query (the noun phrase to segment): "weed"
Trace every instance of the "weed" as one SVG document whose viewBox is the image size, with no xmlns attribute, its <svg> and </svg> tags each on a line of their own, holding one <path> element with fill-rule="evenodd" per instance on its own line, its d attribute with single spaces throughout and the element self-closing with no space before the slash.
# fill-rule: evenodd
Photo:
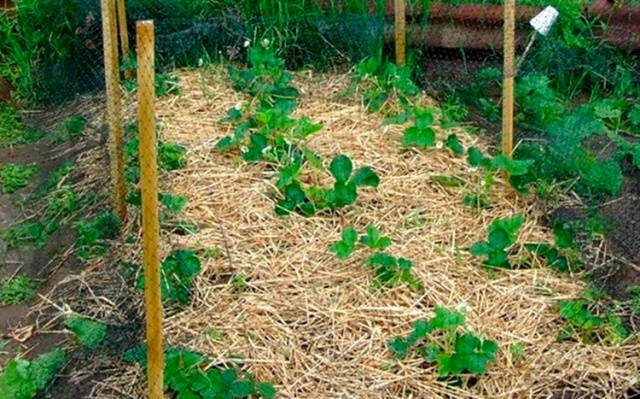
<svg viewBox="0 0 640 399">
<path fill-rule="evenodd" d="M 194 279 L 199 273 L 201 269 L 201 263 L 195 252 L 186 250 L 177 250 L 172 252 L 163 261 L 161 267 L 161 292 L 163 300 L 169 303 L 189 304 L 191 298 L 191 289 Z M 137 288 L 144 289 L 145 282 L 144 275 L 140 274 L 136 283 Z"/>
<path fill-rule="evenodd" d="M 240 272 L 233 275 L 231 279 L 231 284 L 236 291 L 239 292 L 243 292 L 247 290 L 248 286 L 247 281 L 247 277 L 244 273 Z"/>
<path fill-rule="evenodd" d="M 483 340 L 468 332 L 464 332 L 465 315 L 461 312 L 451 311 L 439 306 L 435 311 L 435 316 L 429 320 L 419 320 L 414 323 L 412 332 L 407 338 L 399 337 L 389 341 L 389 347 L 397 359 L 403 359 L 412 348 L 418 346 L 420 352 L 427 363 L 436 363 L 438 367 L 438 373 L 441 378 L 452 376 L 458 376 L 466 372 L 478 375 L 484 374 L 491 363 L 495 362 L 495 354 L 498 348 L 495 342 L 487 339 Z"/>
<path fill-rule="evenodd" d="M 66 355 L 64 351 L 60 349 L 57 349 L 43 354 L 31 361 L 19 358 L 13 358 L 6 364 L 0 378 L 0 397 L 16 399 L 32 399 L 49 384 L 66 360 Z"/>
<path fill-rule="evenodd" d="M 4 280 L 0 289 L 0 302 L 3 305 L 11 305 L 20 304 L 28 302 L 36 296 L 36 285 L 30 277 L 23 273 L 22 273 Z"/>
<path fill-rule="evenodd" d="M 0 103 L 0 147 L 29 143 L 34 142 L 42 138 L 44 134 L 40 132 L 29 129 L 25 127 L 18 112 L 13 108 L 3 103 Z M 0 15 L 0 20 L 3 18 Z"/>
<path fill-rule="evenodd" d="M 46 242 L 50 234 L 57 230 L 58 224 L 53 221 L 45 222 L 39 221 L 37 222 L 28 222 L 16 225 L 4 231 L 0 234 L 0 238 L 7 244 L 7 249 L 20 248 L 29 245 L 33 245 L 37 248 L 41 248 Z"/>
<path fill-rule="evenodd" d="M 164 383 L 168 390 L 180 398 L 248 398 L 257 397 L 267 399 L 275 398 L 277 392 L 271 384 L 255 381 L 254 377 L 248 373 L 243 378 L 235 368 L 207 368 L 212 363 L 205 355 L 195 352 L 174 348 L 165 349 Z M 136 347 L 125 352 L 124 360 L 131 363 L 136 362 L 146 368 L 146 347 Z"/>
<path fill-rule="evenodd" d="M 65 180 L 73 171 L 75 167 L 72 162 L 65 162 L 65 163 L 53 171 L 49 176 L 45 187 L 47 192 L 49 192 L 59 187 Z"/>
<path fill-rule="evenodd" d="M 27 165 L 9 164 L 0 169 L 0 184 L 2 187 L 2 192 L 5 194 L 11 194 L 28 185 L 33 177 L 37 174 L 38 169 L 36 163 L 32 163 Z"/>
<path fill-rule="evenodd" d="M 107 334 L 107 328 L 105 324 L 77 314 L 72 313 L 72 314 L 67 315 L 65 322 L 65 326 L 75 334 L 76 339 L 80 345 L 88 349 L 93 350 L 97 348 L 104 340 Z"/>
<path fill-rule="evenodd" d="M 512 267 L 508 259 L 509 253 L 509 249 L 515 244 L 517 237 L 517 233 L 524 222 L 524 216 L 517 215 L 509 218 L 497 219 L 492 222 L 487 231 L 488 237 L 488 241 L 480 241 L 474 244 L 469 250 L 472 255 L 486 258 L 483 263 L 485 266 L 495 268 L 504 268 L 511 269 Z"/>
</svg>

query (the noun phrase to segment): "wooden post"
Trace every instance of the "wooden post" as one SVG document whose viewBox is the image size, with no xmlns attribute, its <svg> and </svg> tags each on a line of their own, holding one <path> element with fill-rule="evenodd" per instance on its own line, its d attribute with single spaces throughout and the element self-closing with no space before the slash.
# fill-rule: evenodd
<svg viewBox="0 0 640 399">
<path fill-rule="evenodd" d="M 117 10 L 118 20 L 119 34 L 121 49 L 121 56 L 124 61 L 128 61 L 130 54 L 129 38 L 128 34 L 127 23 L 127 16 L 126 9 L 125 0 L 117 0 Z M 132 70 L 127 68 L 124 72 L 125 79 L 130 79 L 132 76 Z"/>
<path fill-rule="evenodd" d="M 124 169 L 124 156 L 122 140 L 122 109 L 120 86 L 119 64 L 118 57 L 115 0 L 101 0 L 101 5 L 103 36 L 103 46 L 105 77 L 105 87 L 107 103 L 107 113 L 109 129 L 109 149 L 111 182 L 113 194 L 114 212 L 123 223 L 126 219 L 126 207 Z"/>
<path fill-rule="evenodd" d="M 164 366 L 162 322 L 163 314 L 161 292 L 161 280 L 159 250 L 158 194 L 157 171 L 157 150 L 155 124 L 155 74 L 154 29 L 153 21 L 139 21 L 136 26 L 137 38 L 137 58 L 138 62 L 137 75 L 139 100 L 138 109 L 139 143 L 141 178 L 143 244 L 145 287 L 145 303 L 148 373 L 148 399 L 163 399 L 163 372 Z"/>
<path fill-rule="evenodd" d="M 406 64 L 406 9 L 405 0 L 395 0 L 395 42 L 396 64 L 401 66 Z"/>
<path fill-rule="evenodd" d="M 515 0 L 504 0 L 504 52 L 503 91 L 502 140 L 503 155 L 512 156 L 513 150 L 514 108 L 515 51 Z"/>
</svg>

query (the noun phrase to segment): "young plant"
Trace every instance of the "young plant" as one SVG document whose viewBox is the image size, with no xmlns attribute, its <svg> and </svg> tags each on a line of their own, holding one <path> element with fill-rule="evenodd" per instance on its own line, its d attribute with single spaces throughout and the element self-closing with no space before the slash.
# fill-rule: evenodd
<svg viewBox="0 0 640 399">
<path fill-rule="evenodd" d="M 417 107 L 413 109 L 414 119 L 415 123 L 405 131 L 402 140 L 402 146 L 406 148 L 413 147 L 421 149 L 426 149 L 435 146 L 436 142 L 436 134 L 433 128 L 434 120 L 433 111 L 430 109 L 425 109 Z"/>
<path fill-rule="evenodd" d="M 83 259 L 87 259 L 96 256 L 102 255 L 108 251 L 104 241 L 115 239 L 119 233 L 120 225 L 119 219 L 114 215 L 108 212 L 97 215 L 93 220 L 81 220 L 75 224 L 76 232 L 76 245 L 79 251 L 78 256 Z"/>
<path fill-rule="evenodd" d="M 36 294 L 36 285 L 30 277 L 23 273 L 22 273 L 15 276 L 5 279 L 0 287 L 0 303 L 3 305 L 11 305 L 20 304 L 28 302 L 34 298 Z"/>
<path fill-rule="evenodd" d="M 561 341 L 572 339 L 576 339 L 586 344 L 592 344 L 600 342 L 609 342 L 615 344 L 622 342 L 629 334 L 619 318 L 608 311 L 606 316 L 600 316 L 593 313 L 590 308 L 588 301 L 583 299 L 576 300 L 560 301 L 558 305 L 560 316 L 565 322 L 565 323 L 558 337 Z"/>
<path fill-rule="evenodd" d="M 107 334 L 107 326 L 102 323 L 86 317 L 73 313 L 66 316 L 65 325 L 69 330 L 73 332 L 78 343 L 85 348 L 92 350 L 96 349 L 104 340 Z"/>
<path fill-rule="evenodd" d="M 469 250 L 472 255 L 486 258 L 483 263 L 486 267 L 511 269 L 512 267 L 509 261 L 509 250 L 515 243 L 517 238 L 517 234 L 524 222 L 524 216 L 517 215 L 512 217 L 494 220 L 488 228 L 488 237 L 487 241 L 480 241 L 474 244 Z"/>
<path fill-rule="evenodd" d="M 555 246 L 547 243 L 529 244 L 525 245 L 525 248 L 534 254 L 546 260 L 548 266 L 553 269 L 563 272 L 571 271 L 573 264 L 578 263 L 578 259 L 575 255 L 575 245 L 573 237 L 575 233 L 569 224 L 556 221 L 553 227 L 555 242 Z"/>
<path fill-rule="evenodd" d="M 57 230 L 58 226 L 57 222 L 47 222 L 39 221 L 37 222 L 29 222 L 16 225 L 5 230 L 0 233 L 0 237 L 6 244 L 8 249 L 20 248 L 31 245 L 36 248 L 40 248 L 45 245 L 50 234 L 51 234 Z"/>
<path fill-rule="evenodd" d="M 243 378 L 236 368 L 214 368 L 209 366 L 213 363 L 205 355 L 195 352 L 174 348 L 165 349 L 164 386 L 178 398 L 254 398 L 273 399 L 276 395 L 276 390 L 272 385 L 264 382 L 257 382 L 251 374 L 246 373 Z M 146 368 L 146 347 L 137 347 L 125 352 L 124 360 L 131 363 L 136 362 Z"/>
<path fill-rule="evenodd" d="M 4 398 L 19 399 L 32 399 L 36 397 L 39 392 L 43 390 L 55 376 L 58 371 L 66 361 L 66 355 L 64 351 L 60 349 L 56 349 L 52 351 L 45 353 L 30 361 L 16 357 L 10 360 L 5 366 L 0 378 L 0 397 Z"/>
<path fill-rule="evenodd" d="M 495 362 L 495 355 L 498 349 L 494 341 L 487 339 L 482 339 L 469 332 L 464 332 L 465 314 L 457 311 L 451 311 L 442 307 L 436 307 L 435 316 L 429 320 L 420 320 L 415 322 L 411 334 L 405 338 L 399 337 L 389 341 L 389 347 L 397 359 L 405 358 L 415 346 L 428 364 L 438 364 L 438 374 L 441 379 L 451 376 L 458 376 L 468 373 L 479 375 L 484 374 L 491 363 Z"/>
<path fill-rule="evenodd" d="M 450 134 L 447 138 L 444 143 L 445 147 L 449 149 L 454 155 L 459 156 L 463 154 L 464 152 L 464 148 L 457 135 L 455 134 Z"/>
<path fill-rule="evenodd" d="M 348 227 L 343 230 L 340 241 L 333 243 L 330 247 L 330 251 L 335 254 L 338 259 L 344 260 L 348 258 L 355 250 L 358 239 L 358 234 L 355 228 L 351 227 Z"/>
<path fill-rule="evenodd" d="M 161 284 L 161 291 L 162 299 L 168 303 L 188 304 L 191 299 L 191 289 L 195 278 L 199 273 L 201 269 L 201 262 L 195 252 L 186 250 L 175 250 L 162 262 L 161 269 L 162 273 Z M 140 289 L 144 289 L 145 282 L 142 273 L 136 282 L 136 286 Z"/>
<path fill-rule="evenodd" d="M 55 132 L 54 137 L 54 142 L 58 143 L 67 142 L 75 139 L 79 137 L 86 128 L 86 121 L 82 116 L 74 115 L 69 117 L 59 126 Z"/>
<path fill-rule="evenodd" d="M 37 174 L 37 166 L 34 162 L 28 165 L 8 164 L 0 169 L 0 185 L 4 194 L 11 194 L 28 185 L 33 177 Z"/>
</svg>

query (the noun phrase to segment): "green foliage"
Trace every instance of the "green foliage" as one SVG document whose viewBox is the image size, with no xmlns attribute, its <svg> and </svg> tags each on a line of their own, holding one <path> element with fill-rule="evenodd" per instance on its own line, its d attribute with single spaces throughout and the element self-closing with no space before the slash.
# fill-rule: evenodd
<svg viewBox="0 0 640 399">
<path fill-rule="evenodd" d="M 159 193 L 159 200 L 162 205 L 165 206 L 168 211 L 174 214 L 180 213 L 186 205 L 188 200 L 185 196 L 174 195 L 163 193 Z"/>
<path fill-rule="evenodd" d="M 359 239 L 357 231 L 352 227 L 347 227 L 343 230 L 341 240 L 332 244 L 329 250 L 342 260 L 346 260 L 356 249 L 356 245 L 359 243 L 374 253 L 365 260 L 365 265 L 374 270 L 374 285 L 376 288 L 387 287 L 393 287 L 401 283 L 407 284 L 411 288 L 415 290 L 419 290 L 423 287 L 420 280 L 412 274 L 412 262 L 407 259 L 391 255 L 383 251 L 391 245 L 391 238 L 382 235 L 376 226 L 372 225 L 367 227 L 365 234 L 361 235 Z"/>
<path fill-rule="evenodd" d="M 3 281 L 0 290 L 0 303 L 3 305 L 14 305 L 28 302 L 36 296 L 36 286 L 32 279 L 24 273 L 20 273 Z"/>
<path fill-rule="evenodd" d="M 347 155 L 338 155 L 331 162 L 329 170 L 335 182 L 332 188 L 310 187 L 305 189 L 297 179 L 298 168 L 281 170 L 281 175 L 278 183 L 281 188 L 281 194 L 284 198 L 278 201 L 275 211 L 280 215 L 288 215 L 292 212 L 296 212 L 304 216 L 311 216 L 320 211 L 326 209 L 335 210 L 343 208 L 356 202 L 358 195 L 358 187 L 377 187 L 380 181 L 379 177 L 371 167 L 365 166 L 358 169 L 354 172 L 352 160 Z"/>
<path fill-rule="evenodd" d="M 185 167 L 187 159 L 187 150 L 185 147 L 178 144 L 165 142 L 160 141 L 158 145 L 158 159 L 159 165 L 163 170 L 170 171 L 181 169 Z"/>
<path fill-rule="evenodd" d="M 72 313 L 68 315 L 65 321 L 65 326 L 74 333 L 79 344 L 88 349 L 93 350 L 97 348 L 104 340 L 107 334 L 107 326 L 102 323 L 80 315 Z"/>
<path fill-rule="evenodd" d="M 524 216 L 517 215 L 509 218 L 497 219 L 492 222 L 487 231 L 488 237 L 488 241 L 480 241 L 474 244 L 469 250 L 472 255 L 486 258 L 483 263 L 486 267 L 504 268 L 511 269 L 512 267 L 508 258 L 509 254 L 509 250 L 515 243 L 517 239 L 517 234 L 524 222 Z"/>
<path fill-rule="evenodd" d="M 583 299 L 576 300 L 560 301 L 558 304 L 560 316 L 565 322 L 565 323 L 558 337 L 559 340 L 563 340 L 576 339 L 586 344 L 592 344 L 602 342 L 606 342 L 617 344 L 623 341 L 629 334 L 622 324 L 619 318 L 610 312 L 605 316 L 600 316 L 593 313 L 590 308 L 588 301 Z"/>
<path fill-rule="evenodd" d="M 195 278 L 199 273 L 201 269 L 201 262 L 195 252 L 186 250 L 176 250 L 170 253 L 162 263 L 161 268 L 162 277 L 161 280 L 161 291 L 163 300 L 169 303 L 189 304 L 191 298 L 191 289 Z M 144 289 L 145 281 L 143 275 L 139 275 L 136 285 L 139 289 Z"/>
<path fill-rule="evenodd" d="M 0 185 L 4 194 L 11 194 L 28 185 L 33 177 L 37 174 L 38 169 L 36 163 L 32 163 L 27 165 L 9 164 L 6 165 L 0 169 Z"/>
<path fill-rule="evenodd" d="M 45 222 L 39 221 L 37 222 L 27 222 L 16 225 L 5 230 L 0 233 L 0 237 L 7 245 L 7 249 L 17 248 L 21 248 L 28 245 L 32 245 L 40 249 L 46 242 L 50 234 L 57 230 L 58 224 L 53 221 Z"/>
<path fill-rule="evenodd" d="M 174 348 L 168 348 L 165 353 L 164 386 L 178 398 L 227 398 L 231 399 L 256 397 L 267 399 L 275 398 L 277 390 L 270 384 L 256 381 L 252 375 L 247 373 L 243 376 L 234 368 L 207 368 L 212 363 L 205 355 L 195 352 Z M 146 367 L 146 348 L 139 347 L 126 351 L 124 356 L 126 361 L 139 363 Z"/>
<path fill-rule="evenodd" d="M 76 242 L 78 249 L 78 257 L 85 259 L 102 255 L 108 250 L 104 242 L 106 240 L 111 240 L 116 238 L 119 232 L 120 226 L 120 222 L 118 218 L 109 212 L 105 212 L 98 215 L 91 220 L 81 220 L 74 225 L 77 233 Z"/>
<path fill-rule="evenodd" d="M 444 143 L 447 149 L 448 148 L 454 155 L 458 156 L 463 155 L 464 151 L 464 148 L 457 135 L 455 134 L 450 134 L 447 138 Z"/>
<path fill-rule="evenodd" d="M 47 192 L 49 192 L 59 187 L 62 182 L 72 173 L 75 167 L 72 162 L 66 162 L 56 169 L 49 175 L 45 188 Z"/>
<path fill-rule="evenodd" d="M 498 348 L 495 342 L 487 339 L 483 340 L 471 333 L 464 331 L 465 316 L 463 312 L 450 311 L 442 306 L 435 309 L 435 316 L 429 320 L 420 320 L 415 322 L 411 333 L 407 338 L 397 337 L 389 342 L 389 347 L 397 359 L 405 358 L 412 349 L 417 346 L 419 352 L 427 363 L 436 363 L 438 367 L 438 373 L 440 377 L 457 376 L 467 373 L 479 375 L 484 374 L 491 363 L 495 362 L 495 354 Z"/>
<path fill-rule="evenodd" d="M 23 123 L 20 114 L 12 107 L 3 103 L 0 103 L 0 147 L 31 143 L 43 138 L 43 133 L 27 128 Z M 2 16 L 0 16 L 0 30 L 2 23 Z M 0 64 L 0 77 L 2 74 L 2 67 Z M 0 37 L 0 49 L 2 41 Z"/>
<path fill-rule="evenodd" d="M 402 139 L 402 143 L 403 147 L 415 147 L 421 149 L 426 149 L 435 146 L 436 140 L 436 134 L 432 126 L 434 122 L 433 110 L 429 109 L 423 109 L 417 107 L 413 109 L 414 121 L 415 121 L 414 125 L 406 129 Z"/>
<path fill-rule="evenodd" d="M 572 271 L 574 264 L 579 263 L 574 254 L 574 250 L 576 246 L 574 239 L 575 232 L 571 224 L 567 223 L 563 223 L 557 220 L 554 224 L 553 229 L 555 240 L 555 246 L 546 243 L 530 244 L 525 245 L 525 248 L 531 252 L 545 259 L 550 268 L 563 272 Z"/>
<path fill-rule="evenodd" d="M 54 142 L 58 143 L 67 142 L 75 139 L 79 137 L 86 127 L 86 120 L 82 117 L 77 115 L 73 115 L 64 120 L 56 130 L 53 138 Z"/>
<path fill-rule="evenodd" d="M 24 359 L 16 358 L 11 359 L 6 365 L 0 377 L 0 397 L 4 398 L 19 399 L 32 399 L 49 384 L 66 360 L 66 355 L 64 351 L 60 349 L 56 349 L 52 351 L 45 353 L 30 361 Z"/>
</svg>

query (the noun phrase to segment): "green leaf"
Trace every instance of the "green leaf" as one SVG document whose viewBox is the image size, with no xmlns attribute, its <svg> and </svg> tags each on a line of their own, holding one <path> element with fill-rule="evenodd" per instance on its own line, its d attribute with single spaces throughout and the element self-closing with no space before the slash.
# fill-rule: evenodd
<svg viewBox="0 0 640 399">
<path fill-rule="evenodd" d="M 469 250 L 470 253 L 475 256 L 489 256 L 492 250 L 488 242 L 484 241 L 479 241 L 472 245 Z"/>
<path fill-rule="evenodd" d="M 391 245 L 391 239 L 385 236 L 381 236 L 379 229 L 373 225 L 369 225 L 366 230 L 366 234 L 360 238 L 360 242 L 365 245 L 374 250 L 381 250 L 386 248 Z"/>
<path fill-rule="evenodd" d="M 433 147 L 435 145 L 436 137 L 435 132 L 430 128 L 421 129 L 416 126 L 412 126 L 406 130 L 402 139 L 402 145 L 405 147 L 416 147 L 422 149 Z"/>
<path fill-rule="evenodd" d="M 434 121 L 433 110 L 429 109 L 416 108 L 414 112 L 415 114 L 415 127 L 420 130 L 424 131 L 425 130 L 432 130 L 429 128 L 433 125 Z"/>
<path fill-rule="evenodd" d="M 357 186 L 363 186 L 378 187 L 380 180 L 378 176 L 371 167 L 366 166 L 357 170 L 351 181 Z"/>
<path fill-rule="evenodd" d="M 553 227 L 553 231 L 556 245 L 562 249 L 571 248 L 575 247 L 574 237 L 574 233 L 569 223 L 563 223 L 559 221 L 555 221 Z"/>
<path fill-rule="evenodd" d="M 330 165 L 330 171 L 333 176 L 336 180 L 336 183 L 346 183 L 351 176 L 353 169 L 353 165 L 351 159 L 345 155 L 337 155 L 332 161 Z"/>
<path fill-rule="evenodd" d="M 107 331 L 106 325 L 97 321 L 76 314 L 72 314 L 66 317 L 65 326 L 74 333 L 77 340 L 82 346 L 91 350 L 95 349 L 103 342 L 106 337 Z"/>
<path fill-rule="evenodd" d="M 467 160 L 470 165 L 476 167 L 484 166 L 486 165 L 488 160 L 477 147 L 471 147 L 468 149 L 468 153 Z"/>
<path fill-rule="evenodd" d="M 330 208 L 335 210 L 346 206 L 352 204 L 356 201 L 357 197 L 357 191 L 355 183 L 351 182 L 346 184 L 344 183 L 336 182 L 334 187 L 327 195 L 327 201 Z"/>
<path fill-rule="evenodd" d="M 342 260 L 346 259 L 352 254 L 355 249 L 355 245 L 357 241 L 358 237 L 357 231 L 352 227 L 348 227 L 343 230 L 342 234 L 341 241 L 336 242 L 330 246 L 330 251 L 336 254 L 337 257 Z"/>
<path fill-rule="evenodd" d="M 445 141 L 445 146 L 450 150 L 456 155 L 461 155 L 464 153 L 464 149 L 457 135 L 455 134 L 450 134 Z"/>
<path fill-rule="evenodd" d="M 277 393 L 275 389 L 271 384 L 265 383 L 259 383 L 257 386 L 257 393 L 265 399 L 272 399 L 276 397 L 276 393 Z"/>
<path fill-rule="evenodd" d="M 530 160 L 514 160 L 511 158 L 504 155 L 500 155 L 495 157 L 491 163 L 492 167 L 496 169 L 501 170 L 507 173 L 512 176 L 521 176 L 527 174 L 529 168 L 534 162 Z"/>
</svg>

